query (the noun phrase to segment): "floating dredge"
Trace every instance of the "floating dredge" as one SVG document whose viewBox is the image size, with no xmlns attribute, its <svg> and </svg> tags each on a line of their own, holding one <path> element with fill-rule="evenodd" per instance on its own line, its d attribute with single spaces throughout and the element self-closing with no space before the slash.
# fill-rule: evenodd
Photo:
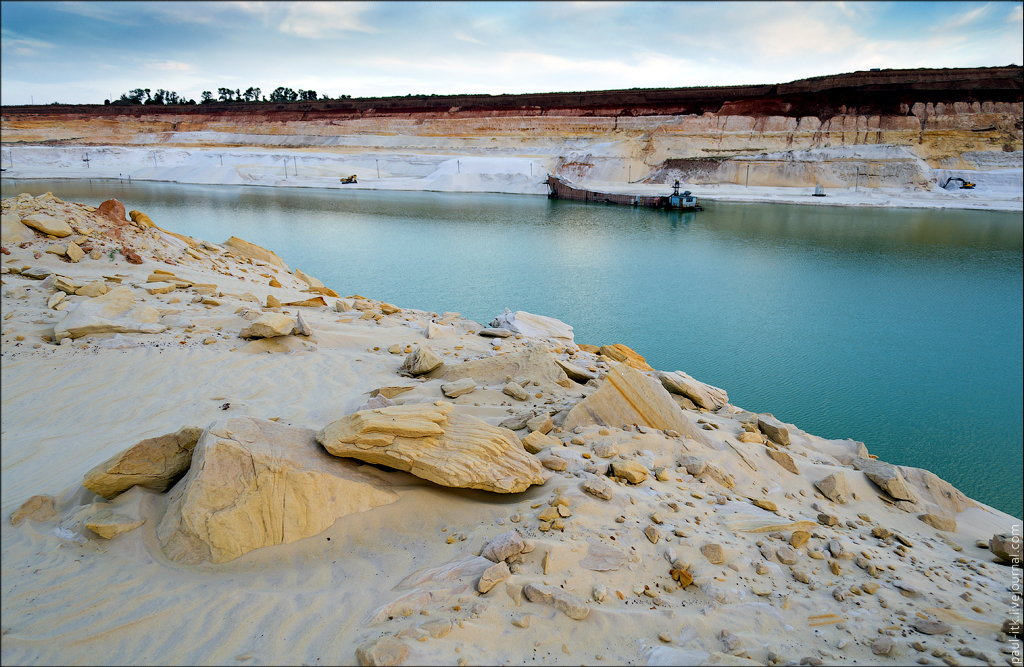
<svg viewBox="0 0 1024 667">
<path fill-rule="evenodd" d="M 672 210 L 691 211 L 700 211 L 704 210 L 690 191 L 679 192 L 680 184 L 677 179 L 673 185 L 673 191 L 671 195 L 642 195 L 607 193 L 593 191 L 573 186 L 563 178 L 549 174 L 547 182 L 550 189 L 549 198 L 635 206 Z"/>
</svg>

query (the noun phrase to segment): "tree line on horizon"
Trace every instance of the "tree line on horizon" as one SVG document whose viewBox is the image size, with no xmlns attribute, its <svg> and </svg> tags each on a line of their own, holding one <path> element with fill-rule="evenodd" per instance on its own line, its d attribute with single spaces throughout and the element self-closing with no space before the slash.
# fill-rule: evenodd
<svg viewBox="0 0 1024 667">
<path fill-rule="evenodd" d="M 216 99 L 212 91 L 202 91 L 200 104 L 207 104 L 216 102 L 241 103 L 267 102 L 274 103 L 286 102 L 328 100 L 333 99 L 325 94 L 319 97 L 315 90 L 294 90 L 288 87 L 278 87 L 267 96 L 261 95 L 262 91 L 259 87 L 250 87 L 244 90 L 218 87 Z M 197 105 L 195 99 L 188 99 L 176 92 L 160 89 L 153 91 L 149 88 L 135 88 L 123 94 L 114 102 L 108 99 L 104 101 L 104 105 L 117 104 L 140 105 Z M 335 100 L 350 99 L 351 95 L 339 95 Z"/>
</svg>

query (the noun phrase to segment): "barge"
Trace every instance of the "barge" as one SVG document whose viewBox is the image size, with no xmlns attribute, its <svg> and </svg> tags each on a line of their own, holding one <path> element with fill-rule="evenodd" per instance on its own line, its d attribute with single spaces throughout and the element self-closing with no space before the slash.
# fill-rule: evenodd
<svg viewBox="0 0 1024 667">
<path fill-rule="evenodd" d="M 550 189 L 549 198 L 594 202 L 671 210 L 688 211 L 702 211 L 703 208 L 689 191 L 679 192 L 680 184 L 677 179 L 673 186 L 673 192 L 669 195 L 639 195 L 598 192 L 577 187 L 560 177 L 548 174 L 547 182 Z"/>
</svg>

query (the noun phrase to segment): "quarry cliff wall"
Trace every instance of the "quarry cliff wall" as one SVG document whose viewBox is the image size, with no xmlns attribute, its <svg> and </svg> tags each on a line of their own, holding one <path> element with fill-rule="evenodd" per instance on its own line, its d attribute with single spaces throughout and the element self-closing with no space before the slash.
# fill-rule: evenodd
<svg viewBox="0 0 1024 667">
<path fill-rule="evenodd" d="M 246 103 L 181 106 L 89 106 L 3 107 L 1 120 L 3 145 L 202 147 L 290 148 L 345 154 L 417 154 L 547 158 L 555 173 L 577 180 L 666 182 L 678 177 L 691 182 L 805 186 L 820 183 L 829 187 L 890 185 L 928 187 L 929 169 L 998 169 L 1019 166 L 1022 144 L 1022 68 L 1016 67 L 943 70 L 890 70 L 821 77 L 774 85 L 486 96 L 476 95 L 338 100 L 281 104 Z"/>
</svg>

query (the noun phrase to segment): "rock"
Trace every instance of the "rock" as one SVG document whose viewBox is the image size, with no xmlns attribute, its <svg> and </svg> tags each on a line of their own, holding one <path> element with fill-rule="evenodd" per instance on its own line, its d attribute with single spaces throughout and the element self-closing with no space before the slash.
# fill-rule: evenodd
<svg viewBox="0 0 1024 667">
<path fill-rule="evenodd" d="M 398 371 L 400 374 L 414 377 L 428 373 L 443 365 L 443 360 L 435 354 L 428 347 L 417 346 L 405 359 Z"/>
<path fill-rule="evenodd" d="M 125 206 L 119 200 L 115 199 L 110 199 L 101 203 L 95 211 L 96 215 L 107 218 L 112 221 L 120 223 L 127 222 Z"/>
<path fill-rule="evenodd" d="M 647 364 L 645 358 L 630 348 L 622 344 L 615 344 L 611 345 L 604 345 L 599 348 L 598 354 L 617 362 L 624 363 L 633 368 L 642 371 L 653 371 L 654 369 Z"/>
<path fill-rule="evenodd" d="M 458 332 L 454 328 L 441 325 L 435 322 L 429 322 L 424 332 L 425 337 L 429 339 L 435 339 L 443 335 L 454 335 Z"/>
<path fill-rule="evenodd" d="M 173 433 L 146 439 L 94 466 L 85 476 L 82 483 L 84 487 L 109 500 L 136 485 L 162 492 L 169 488 L 182 475 L 189 469 L 196 444 L 203 433 L 201 428 L 186 426 Z"/>
<path fill-rule="evenodd" d="M 69 236 L 73 233 L 73 229 L 65 221 L 46 214 L 39 213 L 29 215 L 21 219 L 21 223 L 42 233 L 58 237 L 65 237 Z"/>
<path fill-rule="evenodd" d="M 357 657 L 361 665 L 368 667 L 384 667 L 400 665 L 407 659 L 409 652 L 408 646 L 402 641 L 390 636 L 385 636 L 370 640 L 359 646 L 356 651 Z"/>
<path fill-rule="evenodd" d="M 844 504 L 847 500 L 849 492 L 844 472 L 840 470 L 831 474 L 819 481 L 815 482 L 815 486 L 831 501 Z"/>
<path fill-rule="evenodd" d="M 572 408 L 562 424 L 562 429 L 570 431 L 578 426 L 600 425 L 620 427 L 624 424 L 636 424 L 655 429 L 676 431 L 703 443 L 707 440 L 687 419 L 679 406 L 659 383 L 640 372 L 623 364 L 609 372 L 598 390 Z"/>
<path fill-rule="evenodd" d="M 553 428 L 553 423 L 550 414 L 545 412 L 527 421 L 527 428 L 532 432 L 538 432 L 548 434 Z"/>
<path fill-rule="evenodd" d="M 508 382 L 502 389 L 503 393 L 510 396 L 515 399 L 521 401 L 526 401 L 529 397 L 529 393 L 520 385 L 514 382 Z"/>
<path fill-rule="evenodd" d="M 613 476 L 623 478 L 630 483 L 637 484 L 641 483 L 648 477 L 649 471 L 645 466 L 635 461 L 620 460 L 612 462 L 611 467 L 611 472 Z"/>
<path fill-rule="evenodd" d="M 698 381 L 682 371 L 676 371 L 671 373 L 665 372 L 658 372 L 658 376 L 663 385 L 669 392 L 686 397 L 699 407 L 712 411 L 716 411 L 728 403 L 728 396 L 726 391 Z"/>
<path fill-rule="evenodd" d="M 155 227 L 155 225 L 151 219 L 143 212 L 137 210 L 133 210 L 128 212 L 130 219 L 141 227 L 146 228 Z"/>
<path fill-rule="evenodd" d="M 485 337 L 507 338 L 516 335 L 512 331 L 502 328 L 484 328 L 478 332 L 478 335 Z"/>
<path fill-rule="evenodd" d="M 525 411 L 523 412 L 509 417 L 500 422 L 499 426 L 503 428 L 507 428 L 511 430 L 518 430 L 526 428 L 527 421 L 535 415 L 530 411 Z"/>
<path fill-rule="evenodd" d="M 579 383 L 584 384 L 591 380 L 598 380 L 599 374 L 580 367 L 572 363 L 555 358 L 554 361 L 565 373 L 569 379 Z"/>
<path fill-rule="evenodd" d="M 72 242 L 68 244 L 65 254 L 72 262 L 77 263 L 85 256 L 85 253 L 76 243 Z"/>
<path fill-rule="evenodd" d="M 522 439 L 522 443 L 525 449 L 532 454 L 537 454 L 546 448 L 551 447 L 561 446 L 561 441 L 556 438 L 545 434 L 539 431 L 534 431 Z"/>
<path fill-rule="evenodd" d="M 902 476 L 895 466 L 884 462 L 867 458 L 857 457 L 851 462 L 857 470 L 863 471 L 869 479 L 890 496 L 899 500 L 905 500 L 911 502 L 917 502 L 917 498 L 912 492 Z"/>
<path fill-rule="evenodd" d="M 85 521 L 85 526 L 101 537 L 108 540 L 118 535 L 132 530 L 139 527 L 145 523 L 145 519 L 136 520 L 122 514 L 116 514 L 108 509 L 102 509 L 91 516 Z"/>
<path fill-rule="evenodd" d="M 543 467 L 558 472 L 564 471 L 568 467 L 568 463 L 564 458 L 557 456 L 551 455 L 540 458 L 540 461 Z"/>
<path fill-rule="evenodd" d="M 555 586 L 547 586 L 530 583 L 525 586 L 523 591 L 527 598 L 532 602 L 547 604 L 551 605 L 569 617 L 575 620 L 583 620 L 589 615 L 589 609 L 584 599 Z"/>
<path fill-rule="evenodd" d="M 45 251 L 45 252 L 50 254 L 54 254 L 60 256 L 66 256 L 67 250 L 65 246 L 58 244 L 48 246 Z"/>
<path fill-rule="evenodd" d="M 914 628 L 919 632 L 926 635 L 947 634 L 952 631 L 952 627 L 947 623 L 940 620 L 917 618 L 914 623 Z"/>
<path fill-rule="evenodd" d="M 687 473 L 696 477 L 704 473 L 706 469 L 707 464 L 705 460 L 698 456 L 684 456 L 679 461 L 679 466 L 685 469 Z"/>
<path fill-rule="evenodd" d="M 778 444 L 784 446 L 790 445 L 790 438 L 788 428 L 770 414 L 759 414 L 757 421 L 759 429 L 773 441 Z"/>
<path fill-rule="evenodd" d="M 592 537 L 589 541 L 587 556 L 579 562 L 580 567 L 594 571 L 613 571 L 617 570 L 627 562 L 627 554 L 614 547 L 605 544 Z"/>
<path fill-rule="evenodd" d="M 800 530 L 792 532 L 789 542 L 791 547 L 798 548 L 806 543 L 810 537 L 810 533 L 807 531 Z"/>
<path fill-rule="evenodd" d="M 354 310 L 354 307 L 345 300 L 343 299 L 338 299 L 335 304 L 335 310 L 338 312 L 350 312 Z"/>
<path fill-rule="evenodd" d="M 312 336 L 312 330 L 302 311 L 297 311 L 296 324 L 297 333 L 307 336 Z"/>
<path fill-rule="evenodd" d="M 582 490 L 604 500 L 610 500 L 613 496 L 613 491 L 610 485 L 600 480 L 588 480 L 582 484 Z"/>
<path fill-rule="evenodd" d="M 308 307 L 313 308 L 326 307 L 327 303 L 323 297 L 317 295 L 317 297 L 296 301 L 286 302 L 281 305 L 285 307 Z"/>
<path fill-rule="evenodd" d="M 870 648 L 873 654 L 881 656 L 886 656 L 890 655 L 895 647 L 895 645 L 892 639 L 888 637 L 879 637 L 873 641 Z"/>
<path fill-rule="evenodd" d="M 1007 533 L 994 535 L 989 541 L 989 550 L 1001 561 L 1017 565 L 1021 564 L 1022 546 L 1021 548 L 1022 541 L 1020 536 Z"/>
<path fill-rule="evenodd" d="M 0 242 L 14 244 L 30 241 L 36 239 L 36 234 L 30 228 L 23 224 L 17 215 L 10 213 L 5 213 L 0 218 Z"/>
<path fill-rule="evenodd" d="M 750 502 L 756 506 L 767 511 L 776 512 L 779 510 L 775 502 L 761 499 L 754 499 Z"/>
<path fill-rule="evenodd" d="M 486 570 L 482 575 L 477 585 L 477 590 L 481 593 L 487 593 L 495 586 L 511 577 L 511 573 L 507 564 L 502 560 Z"/>
<path fill-rule="evenodd" d="M 296 322 L 284 314 L 270 312 L 260 314 L 247 328 L 243 328 L 239 333 L 239 337 L 246 338 L 270 338 L 291 335 L 296 328 Z"/>
<path fill-rule="evenodd" d="M 595 584 L 592 589 L 592 597 L 597 603 L 603 602 L 607 595 L 607 587 L 603 584 Z M 625 557 L 623 557 L 623 562 L 625 561 Z"/>
<path fill-rule="evenodd" d="M 471 377 L 481 384 L 491 384 L 504 383 L 507 377 L 524 378 L 536 383 L 541 391 L 552 392 L 555 386 L 568 387 L 571 383 L 563 370 L 556 363 L 557 359 L 546 345 L 537 345 L 526 350 L 465 362 L 446 369 L 444 379 L 449 382 L 467 377 Z"/>
<path fill-rule="evenodd" d="M 839 520 L 838 516 L 832 514 L 826 513 L 819 513 L 817 516 L 817 520 L 819 524 L 827 526 L 833 526 L 838 524 Z"/>
<path fill-rule="evenodd" d="M 142 286 L 150 295 L 165 294 L 173 291 L 177 289 L 176 284 L 171 282 L 149 282 Z"/>
<path fill-rule="evenodd" d="M 520 535 L 515 531 L 511 531 L 501 534 L 492 539 L 484 548 L 481 552 L 481 556 L 496 563 L 504 561 L 510 557 L 523 552 L 525 545 Z"/>
<path fill-rule="evenodd" d="M 800 568 L 794 568 L 792 572 L 794 579 L 802 583 L 809 584 L 810 580 L 809 574 L 804 570 Z"/>
<path fill-rule="evenodd" d="M 364 410 L 371 410 L 388 407 L 396 405 L 396 403 L 382 394 L 372 397 L 365 403 L 357 408 L 356 412 Z"/>
<path fill-rule="evenodd" d="M 612 458 L 618 454 L 618 447 L 615 443 L 609 442 L 599 442 L 594 445 L 593 452 L 596 456 L 603 458 Z"/>
<path fill-rule="evenodd" d="M 66 338 L 78 339 L 84 336 L 105 333 L 158 333 L 164 331 L 166 326 L 156 323 L 160 315 L 156 309 L 142 305 L 136 306 L 134 293 L 127 287 L 117 287 L 106 294 L 78 304 L 67 309 L 65 317 L 54 326 L 55 340 Z"/>
<path fill-rule="evenodd" d="M 453 382 L 441 384 L 441 390 L 444 395 L 450 398 L 456 398 L 459 396 L 470 393 L 476 389 L 477 385 L 473 378 L 467 377 Z"/>
<path fill-rule="evenodd" d="M 31 497 L 12 513 L 10 518 L 12 525 L 16 526 L 26 519 L 37 521 L 48 521 L 57 518 L 57 514 L 54 503 L 54 497 L 47 495 L 36 495 Z"/>
<path fill-rule="evenodd" d="M 80 296 L 91 297 L 89 298 L 100 296 L 109 292 L 109 289 L 102 280 L 96 280 L 81 287 L 75 290 L 74 294 Z"/>
<path fill-rule="evenodd" d="M 249 417 L 236 417 L 213 422 L 193 450 L 193 463 L 185 477 L 171 489 L 166 512 L 157 529 L 157 536 L 167 557 L 188 565 L 206 561 L 224 563 L 263 546 L 289 543 L 322 532 L 343 516 L 393 502 L 399 498 L 381 479 L 358 471 L 358 464 L 330 456 L 318 446 L 312 430 Z"/>
<path fill-rule="evenodd" d="M 58 291 L 49 297 L 46 304 L 48 308 L 53 309 L 57 305 L 64 300 L 66 295 L 64 292 Z"/>
<path fill-rule="evenodd" d="M 715 564 L 721 564 L 724 560 L 724 552 L 722 546 L 716 543 L 709 543 L 701 546 L 701 552 L 710 563 Z"/>
<path fill-rule="evenodd" d="M 951 517 L 944 516 L 928 513 L 918 515 L 919 520 L 936 529 L 942 531 L 951 532 L 955 532 L 957 528 L 956 520 Z"/>
<path fill-rule="evenodd" d="M 281 308 L 283 303 L 273 295 L 267 295 L 266 306 L 268 308 Z"/>
<path fill-rule="evenodd" d="M 124 257 L 127 262 L 129 263 L 138 265 L 144 263 L 140 255 L 129 247 L 122 245 L 121 249 L 121 253 Z"/>
<path fill-rule="evenodd" d="M 371 411 L 360 411 L 332 423 L 317 433 L 317 439 L 332 455 L 353 458 L 402 470 L 444 486 L 479 489 L 501 493 L 519 493 L 531 485 L 544 483 L 540 462 L 527 453 L 513 432 L 492 426 L 474 416 L 450 414 L 455 406 L 449 403 L 411 404 L 394 406 Z"/>
<path fill-rule="evenodd" d="M 545 340 L 549 340 L 561 345 L 574 346 L 573 328 L 561 321 L 547 316 L 531 314 L 524 311 L 511 312 L 507 307 L 503 313 L 493 320 L 489 325 L 494 328 L 504 328 L 524 336 Z"/>
<path fill-rule="evenodd" d="M 748 432 L 744 431 L 737 436 L 738 441 L 750 444 L 759 444 L 763 443 L 763 437 L 760 433 Z"/>
<path fill-rule="evenodd" d="M 305 273 L 299 269 L 296 269 L 295 273 L 295 277 L 304 282 L 310 287 L 317 288 L 323 288 L 324 284 L 319 280 Z"/>
<path fill-rule="evenodd" d="M 403 393 L 416 388 L 412 386 L 385 386 L 371 391 L 370 393 L 371 397 L 380 395 L 390 399 Z"/>
<path fill-rule="evenodd" d="M 235 254 L 244 257 L 261 260 L 290 272 L 289 268 L 281 258 L 274 253 L 259 246 L 248 242 L 232 235 L 229 239 L 222 244 L 229 249 Z"/>
<path fill-rule="evenodd" d="M 784 452 L 782 452 L 769 448 L 765 451 L 771 459 L 787 470 L 795 474 L 800 474 L 800 470 L 797 466 L 792 457 Z"/>
<path fill-rule="evenodd" d="M 787 565 L 791 565 L 795 563 L 797 559 L 797 553 L 794 546 L 790 545 L 782 545 L 777 549 L 775 554 L 779 561 L 779 562 Z M 801 533 L 806 531 L 797 531 Z"/>
<path fill-rule="evenodd" d="M 661 531 L 654 526 L 650 525 L 644 529 L 644 533 L 651 543 L 657 544 L 661 537 Z"/>
</svg>

